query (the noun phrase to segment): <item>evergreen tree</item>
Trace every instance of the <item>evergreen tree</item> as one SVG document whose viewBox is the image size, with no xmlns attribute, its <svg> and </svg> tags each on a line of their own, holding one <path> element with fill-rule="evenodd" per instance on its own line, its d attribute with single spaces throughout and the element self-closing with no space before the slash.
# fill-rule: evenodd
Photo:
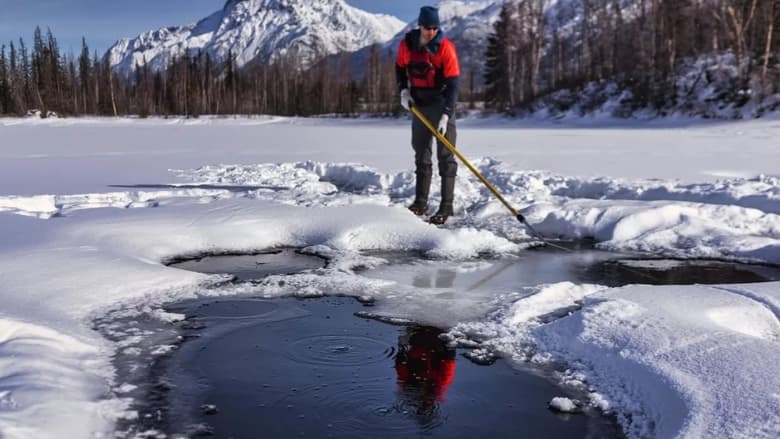
<svg viewBox="0 0 780 439">
<path fill-rule="evenodd" d="M 21 93 L 22 105 L 25 112 L 29 109 L 33 102 L 38 102 L 33 97 L 33 93 L 31 81 L 31 74 L 30 59 L 28 55 L 27 47 L 22 38 L 20 38 L 18 51 L 19 61 L 18 79 L 21 86 Z"/>
<path fill-rule="evenodd" d="M 80 107 L 79 103 L 80 89 L 78 77 L 75 60 L 71 54 L 69 57 L 67 64 L 67 77 L 64 81 L 64 83 L 68 84 L 67 98 L 70 103 L 70 108 L 69 113 L 73 115 L 78 115 Z"/>
<path fill-rule="evenodd" d="M 10 113 L 10 104 L 8 88 L 8 70 L 6 58 L 6 53 L 5 44 L 0 47 L 0 114 Z"/>
<path fill-rule="evenodd" d="M 225 62 L 225 87 L 228 93 L 230 105 L 230 113 L 236 114 L 237 110 L 237 99 L 238 95 L 237 88 L 237 76 L 234 57 L 232 50 L 229 50 L 227 58 Z"/>
<path fill-rule="evenodd" d="M 50 29 L 47 28 L 47 39 L 46 43 L 47 53 L 46 66 L 44 67 L 47 71 L 47 77 L 50 81 L 47 88 L 50 98 L 49 106 L 57 109 L 57 111 L 62 111 L 64 107 L 64 103 L 63 88 L 64 88 L 63 79 L 65 70 L 63 61 L 60 54 L 59 46 Z"/>
<path fill-rule="evenodd" d="M 94 101 L 94 113 L 98 115 L 106 115 L 108 113 L 104 97 L 105 93 L 103 92 L 101 76 L 102 78 L 101 65 L 99 61 L 98 56 L 95 50 L 92 57 L 90 70 L 92 74 L 91 77 L 90 88 Z"/>
<path fill-rule="evenodd" d="M 92 92 L 93 88 L 91 87 L 92 79 L 92 72 L 90 60 L 90 55 L 88 46 L 84 37 L 82 37 L 82 47 L 80 55 L 78 59 L 79 67 L 79 91 L 81 95 L 80 99 L 81 105 L 81 110 L 82 114 L 93 114 L 96 112 L 95 105 L 95 100 Z"/>
<path fill-rule="evenodd" d="M 509 83 L 510 79 L 509 62 L 507 54 L 507 44 L 511 7 L 509 1 L 503 5 L 498 19 L 493 27 L 493 32 L 489 35 L 485 55 L 484 79 L 485 85 L 485 102 L 487 107 L 502 111 L 508 108 L 510 101 L 510 90 Z"/>
</svg>

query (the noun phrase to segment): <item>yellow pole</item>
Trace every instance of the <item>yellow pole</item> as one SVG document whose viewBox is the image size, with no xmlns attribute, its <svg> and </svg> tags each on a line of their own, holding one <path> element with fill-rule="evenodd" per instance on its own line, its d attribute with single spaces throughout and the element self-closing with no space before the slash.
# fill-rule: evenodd
<svg viewBox="0 0 780 439">
<path fill-rule="evenodd" d="M 525 223 L 525 218 L 512 207 L 489 181 L 454 147 L 430 122 L 415 106 L 410 106 L 410 111 L 432 132 L 434 136 L 452 152 L 504 205 L 510 211 L 512 215 L 522 223 Z"/>
</svg>

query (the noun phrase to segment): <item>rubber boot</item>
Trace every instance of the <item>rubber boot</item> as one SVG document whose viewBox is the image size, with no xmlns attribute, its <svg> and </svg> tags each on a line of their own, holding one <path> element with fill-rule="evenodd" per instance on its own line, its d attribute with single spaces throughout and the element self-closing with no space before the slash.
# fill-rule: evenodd
<svg viewBox="0 0 780 439">
<path fill-rule="evenodd" d="M 409 210 L 413 213 L 418 216 L 426 215 L 428 212 L 428 199 L 432 177 L 432 173 L 418 170 L 416 173 L 416 195 L 413 204 L 409 206 Z"/>
<path fill-rule="evenodd" d="M 453 215 L 454 186 L 455 182 L 455 175 L 451 176 L 443 176 L 441 179 L 441 202 L 438 211 L 430 218 L 430 222 L 434 224 L 444 224 L 449 217 Z"/>
</svg>

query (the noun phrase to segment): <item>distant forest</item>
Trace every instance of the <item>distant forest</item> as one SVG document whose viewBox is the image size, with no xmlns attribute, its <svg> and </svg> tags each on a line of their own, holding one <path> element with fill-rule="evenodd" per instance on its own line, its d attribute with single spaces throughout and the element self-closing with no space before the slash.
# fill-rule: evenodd
<svg viewBox="0 0 780 439">
<path fill-rule="evenodd" d="M 675 105 L 675 101 L 690 90 L 677 90 L 681 85 L 676 81 L 683 70 L 682 62 L 731 53 L 736 62 L 721 67 L 735 69 L 729 80 L 718 83 L 720 99 L 738 106 L 751 99 L 760 99 L 780 92 L 780 0 L 581 0 L 583 20 L 574 21 L 573 28 L 556 26 L 543 15 L 548 0 L 526 0 L 505 3 L 489 41 L 485 57 L 485 83 L 484 98 L 493 109 L 513 109 L 557 90 L 582 88 L 585 84 L 608 80 L 616 83 L 620 89 L 631 91 L 634 106 L 657 109 Z M 701 83 L 715 83 L 712 73 L 702 69 L 693 84 L 684 84 L 691 90 Z M 556 20 L 563 23 L 571 11 L 558 10 Z"/>
<path fill-rule="evenodd" d="M 634 106 L 660 109 L 673 103 L 680 94 L 677 81 L 680 61 L 715 54 L 733 53 L 735 72 L 721 98 L 738 105 L 780 92 L 780 0 L 582 0 L 581 19 L 565 20 L 570 11 L 560 10 L 554 20 L 543 13 L 550 0 L 522 0 L 506 2 L 484 49 L 482 73 L 464 73 L 461 101 L 473 107 L 478 101 L 489 111 L 510 112 L 558 90 L 580 88 L 595 81 L 611 81 L 632 93 Z M 258 114 L 301 115 L 399 112 L 392 53 L 372 46 L 362 80 L 352 79 L 349 55 L 344 54 L 303 69 L 292 55 L 269 64 L 254 63 L 238 69 L 231 53 L 226 60 L 215 61 L 207 54 L 183 56 L 171 62 L 165 70 L 154 72 L 140 65 L 131 78 L 114 75 L 106 57 L 91 52 L 84 39 L 80 54 L 62 54 L 53 34 L 36 28 L 30 48 L 23 39 L 0 46 L 0 115 L 22 116 L 36 110 L 44 117 L 52 112 L 62 116 L 99 115 L 153 115 Z"/>
</svg>

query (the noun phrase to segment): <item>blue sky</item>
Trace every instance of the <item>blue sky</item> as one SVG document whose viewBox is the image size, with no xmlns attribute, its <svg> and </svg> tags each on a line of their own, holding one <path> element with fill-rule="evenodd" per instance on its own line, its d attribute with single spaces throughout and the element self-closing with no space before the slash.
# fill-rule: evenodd
<svg viewBox="0 0 780 439">
<path fill-rule="evenodd" d="M 36 25 L 40 25 L 45 34 L 47 26 L 51 29 L 64 51 L 79 52 L 81 45 L 81 36 L 86 37 L 88 45 L 102 53 L 121 37 L 133 37 L 144 31 L 166 26 L 192 23 L 220 9 L 226 0 L 0 0 L 0 44 L 7 44 L 11 40 L 17 41 L 20 36 L 29 44 Z M 392 14 L 404 21 L 413 21 L 421 5 L 434 3 L 415 0 L 346 0 L 349 4 L 371 12 Z"/>
</svg>

